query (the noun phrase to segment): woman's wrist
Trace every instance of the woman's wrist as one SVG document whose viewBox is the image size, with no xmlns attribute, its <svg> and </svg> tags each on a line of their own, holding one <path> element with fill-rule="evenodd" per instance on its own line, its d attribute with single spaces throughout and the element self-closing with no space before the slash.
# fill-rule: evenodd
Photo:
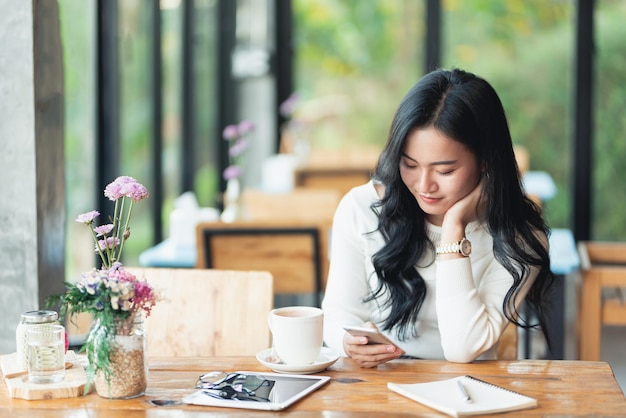
<svg viewBox="0 0 626 418">
<path fill-rule="evenodd" d="M 465 237 L 465 227 L 462 223 L 456 222 L 450 222 L 446 223 L 445 218 L 442 226 L 440 240 L 436 247 L 442 247 L 449 246 L 453 244 L 458 243 Z M 449 259 L 462 258 L 463 256 L 462 254 L 457 252 L 458 253 L 442 253 L 437 255 L 438 260 L 445 260 Z"/>
<path fill-rule="evenodd" d="M 444 221 L 441 228 L 441 232 L 440 245 L 448 244 L 460 241 L 461 239 L 465 237 L 465 224 L 458 222 L 448 222 Z"/>
</svg>

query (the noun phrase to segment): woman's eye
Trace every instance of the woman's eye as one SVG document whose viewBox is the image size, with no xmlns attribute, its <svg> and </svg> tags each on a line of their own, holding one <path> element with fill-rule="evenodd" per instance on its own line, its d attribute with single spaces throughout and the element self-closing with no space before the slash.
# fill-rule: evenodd
<svg viewBox="0 0 626 418">
<path fill-rule="evenodd" d="M 455 170 L 451 170 L 447 171 L 439 171 L 437 172 L 441 175 L 449 175 L 453 173 L 454 171 Z"/>
<path fill-rule="evenodd" d="M 413 163 L 407 162 L 409 161 L 404 160 L 402 163 L 404 167 L 409 168 L 407 169 L 412 169 L 417 168 L 417 165 Z"/>
</svg>

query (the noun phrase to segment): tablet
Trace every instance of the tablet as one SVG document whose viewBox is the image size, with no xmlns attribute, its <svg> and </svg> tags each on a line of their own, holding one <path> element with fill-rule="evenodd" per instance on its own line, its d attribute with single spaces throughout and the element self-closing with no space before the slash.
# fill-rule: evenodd
<svg viewBox="0 0 626 418">
<path fill-rule="evenodd" d="M 264 373 L 245 371 L 238 371 L 232 373 L 251 374 L 262 375 L 264 378 L 275 382 L 269 397 L 269 401 L 256 401 L 218 398 L 205 394 L 201 389 L 183 398 L 182 402 L 188 404 L 223 407 L 275 411 L 284 409 L 316 390 L 325 384 L 331 379 L 327 376 L 285 374 L 273 373 Z"/>
</svg>

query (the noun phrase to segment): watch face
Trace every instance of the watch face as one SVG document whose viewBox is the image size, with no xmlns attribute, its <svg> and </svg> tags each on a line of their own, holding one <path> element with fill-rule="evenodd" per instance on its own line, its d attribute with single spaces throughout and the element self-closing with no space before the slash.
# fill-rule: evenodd
<svg viewBox="0 0 626 418">
<path fill-rule="evenodd" d="M 463 239 L 461 243 L 461 253 L 466 256 L 469 256 L 471 252 L 471 243 L 469 240 L 465 239 Z"/>
</svg>

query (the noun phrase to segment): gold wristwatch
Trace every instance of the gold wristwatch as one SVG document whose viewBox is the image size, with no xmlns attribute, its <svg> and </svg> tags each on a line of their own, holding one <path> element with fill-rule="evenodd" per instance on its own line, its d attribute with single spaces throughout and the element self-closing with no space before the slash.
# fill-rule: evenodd
<svg viewBox="0 0 626 418">
<path fill-rule="evenodd" d="M 459 253 L 466 257 L 468 257 L 471 253 L 472 248 L 471 246 L 471 242 L 464 237 L 461 241 L 455 243 L 440 245 L 436 247 L 436 254 L 444 254 Z"/>
</svg>

